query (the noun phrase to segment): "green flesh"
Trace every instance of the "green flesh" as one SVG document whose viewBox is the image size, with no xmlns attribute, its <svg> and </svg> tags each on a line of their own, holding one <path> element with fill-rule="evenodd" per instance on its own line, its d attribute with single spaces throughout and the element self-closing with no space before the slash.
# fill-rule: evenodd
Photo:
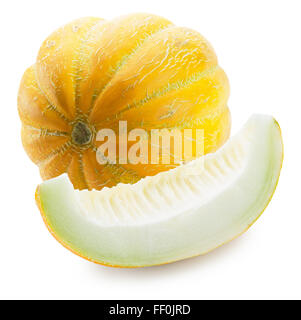
<svg viewBox="0 0 301 320">
<path fill-rule="evenodd" d="M 157 265 L 179 260 L 206 253 L 238 236 L 251 226 L 266 207 L 276 187 L 281 167 L 283 154 L 280 128 L 271 116 L 253 115 L 241 131 L 214 154 L 207 155 L 188 164 L 154 176 L 146 178 L 133 185 L 122 184 L 110 189 L 106 188 L 100 191 L 75 191 L 66 174 L 47 181 L 39 185 L 38 196 L 44 218 L 55 237 L 68 248 L 80 255 L 94 262 L 113 266 L 134 267 Z"/>
</svg>

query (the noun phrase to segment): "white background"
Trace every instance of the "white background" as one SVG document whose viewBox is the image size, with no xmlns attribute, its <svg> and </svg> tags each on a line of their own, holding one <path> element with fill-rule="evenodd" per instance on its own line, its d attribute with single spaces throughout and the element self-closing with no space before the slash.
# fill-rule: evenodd
<svg viewBox="0 0 301 320">
<path fill-rule="evenodd" d="M 301 2 L 297 0 L 274 1 L 248 1 L 150 0 L 118 0 L 73 0 L 15 1 L 2 1 L 0 12 L 0 95 L 1 110 L 0 131 L 1 154 L 0 161 L 1 174 L 0 231 L 0 298 L 5 299 L 76 299 L 256 299 L 301 298 L 301 212 L 300 208 L 301 126 Z M 20 139 L 20 122 L 18 117 L 16 100 L 19 83 L 24 70 L 34 62 L 41 42 L 56 28 L 78 17 L 91 15 L 109 19 L 132 12 L 148 12 L 164 16 L 178 25 L 190 27 L 199 31 L 213 44 L 221 65 L 228 75 L 231 86 L 230 108 L 232 113 L 233 126 L 232 133 L 237 131 L 253 112 L 272 114 L 278 120 L 283 132 L 285 155 L 283 167 L 278 187 L 270 204 L 263 215 L 248 232 L 234 241 L 205 256 L 164 266 L 140 269 L 114 269 L 93 264 L 72 254 L 55 241 L 44 226 L 34 200 L 35 187 L 41 181 L 37 167 L 30 161 L 23 150 Z"/>
</svg>

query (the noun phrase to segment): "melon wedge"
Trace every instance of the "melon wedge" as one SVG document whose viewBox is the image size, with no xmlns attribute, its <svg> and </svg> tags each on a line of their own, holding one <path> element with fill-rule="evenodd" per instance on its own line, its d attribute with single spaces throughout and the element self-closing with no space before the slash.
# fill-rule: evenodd
<svg viewBox="0 0 301 320">
<path fill-rule="evenodd" d="M 282 165 L 283 149 L 280 129 L 273 117 L 264 115 L 253 115 L 239 133 L 231 139 L 218 151 L 166 172 L 160 173 L 152 177 L 147 177 L 132 185 L 120 184 L 112 188 L 105 188 L 100 191 L 79 191 L 74 189 L 66 174 L 44 182 L 37 187 L 36 200 L 48 229 L 58 241 L 73 252 L 91 261 L 104 265 L 124 267 L 139 267 L 163 264 L 207 253 L 241 234 L 249 228 L 261 214 L 269 202 L 276 187 Z"/>
</svg>

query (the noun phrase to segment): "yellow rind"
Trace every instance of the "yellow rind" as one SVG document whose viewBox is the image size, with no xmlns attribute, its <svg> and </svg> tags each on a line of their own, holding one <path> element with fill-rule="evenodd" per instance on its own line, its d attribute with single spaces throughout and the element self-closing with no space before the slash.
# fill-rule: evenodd
<svg viewBox="0 0 301 320">
<path fill-rule="evenodd" d="M 42 179 L 46 180 L 67 172 L 72 183 L 76 189 L 101 189 L 105 186 L 111 187 L 119 183 L 134 183 L 141 178 L 168 170 L 170 166 L 162 163 L 162 155 L 158 165 L 125 165 L 118 162 L 110 166 L 99 164 L 95 167 L 90 166 L 89 158 L 91 152 L 96 159 L 96 151 L 99 146 L 95 133 L 102 128 L 113 129 L 118 135 L 118 120 L 127 121 L 129 130 L 135 128 L 142 128 L 149 133 L 153 129 L 204 129 L 204 154 L 214 152 L 225 143 L 230 133 L 231 119 L 227 103 L 230 91 L 228 78 L 218 63 L 216 55 L 210 43 L 196 31 L 173 25 L 170 21 L 156 15 L 137 13 L 106 21 L 92 16 L 75 20 L 53 32 L 42 44 L 36 62 L 25 72 L 20 85 L 18 96 L 18 111 L 23 126 L 22 133 L 23 146 L 30 158 L 39 168 Z M 83 121 L 94 133 L 91 144 L 83 146 L 73 143 L 72 132 L 77 121 Z M 66 148 L 65 139 L 69 149 L 67 157 L 61 157 Z M 43 161 L 50 154 L 52 161 Z M 172 163 L 173 168 L 179 164 Z M 62 149 L 58 147 L 62 142 Z"/>
</svg>

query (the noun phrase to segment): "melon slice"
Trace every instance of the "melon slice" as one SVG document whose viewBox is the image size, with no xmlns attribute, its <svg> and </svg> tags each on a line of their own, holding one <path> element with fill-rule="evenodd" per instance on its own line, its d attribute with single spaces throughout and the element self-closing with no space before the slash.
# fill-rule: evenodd
<svg viewBox="0 0 301 320">
<path fill-rule="evenodd" d="M 218 151 L 166 172 L 160 173 L 152 177 L 147 177 L 132 185 L 120 184 L 112 188 L 105 188 L 100 191 L 75 190 L 66 174 L 44 182 L 37 188 L 36 199 L 46 225 L 57 240 L 73 252 L 91 261 L 109 266 L 138 267 L 163 264 L 207 253 L 241 234 L 249 228 L 265 209 L 276 187 L 282 163 L 283 149 L 280 128 L 272 116 L 253 115 L 239 133 L 231 139 Z"/>
</svg>

